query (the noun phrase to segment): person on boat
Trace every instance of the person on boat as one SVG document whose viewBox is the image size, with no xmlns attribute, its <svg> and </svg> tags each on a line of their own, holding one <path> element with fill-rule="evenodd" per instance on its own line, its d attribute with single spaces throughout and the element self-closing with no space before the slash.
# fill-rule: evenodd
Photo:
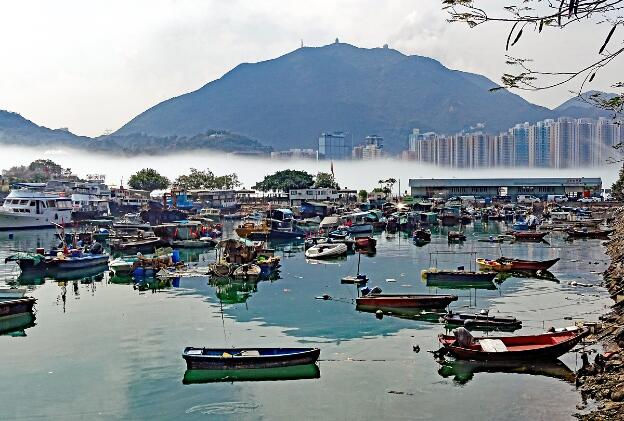
<svg viewBox="0 0 624 421">
<path fill-rule="evenodd" d="M 352 227 L 353 223 L 351 219 L 348 219 L 345 224 L 348 227 Z"/>
<path fill-rule="evenodd" d="M 91 246 L 89 250 L 90 253 L 95 255 L 100 254 L 102 254 L 103 250 L 103 245 L 96 240 L 95 240 Z"/>
</svg>

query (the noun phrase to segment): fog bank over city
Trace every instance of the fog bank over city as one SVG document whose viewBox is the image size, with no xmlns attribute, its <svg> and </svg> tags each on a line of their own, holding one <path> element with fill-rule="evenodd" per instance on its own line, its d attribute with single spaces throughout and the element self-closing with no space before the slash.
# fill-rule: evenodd
<svg viewBox="0 0 624 421">
<path fill-rule="evenodd" d="M 84 177 L 88 174 L 105 174 L 107 183 L 117 185 L 123 180 L 125 185 L 131 174 L 143 168 L 153 168 L 171 179 L 189 172 L 190 168 L 204 169 L 208 168 L 217 174 L 236 172 L 244 186 L 248 188 L 252 186 L 266 175 L 279 170 L 294 168 L 314 173 L 331 171 L 331 161 L 301 160 L 271 160 L 222 154 L 206 151 L 159 156 L 143 155 L 131 157 L 121 157 L 68 149 L 36 149 L 16 147 L 4 147 L 0 167 L 6 169 L 15 165 L 25 165 L 36 159 L 51 159 L 64 167 L 68 167 L 78 175 Z M 341 186 L 356 189 L 371 189 L 379 186 L 377 182 L 381 178 L 393 177 L 401 181 L 401 191 L 407 190 L 409 178 L 451 178 L 569 177 L 573 178 L 586 177 L 602 177 L 604 187 L 608 188 L 616 180 L 620 164 L 606 164 L 588 168 L 566 169 L 509 168 L 459 169 L 448 168 L 417 162 L 394 159 L 378 159 L 373 162 L 369 161 L 334 161 L 333 166 L 336 178 Z M 397 183 L 395 193 L 399 192 Z"/>
</svg>

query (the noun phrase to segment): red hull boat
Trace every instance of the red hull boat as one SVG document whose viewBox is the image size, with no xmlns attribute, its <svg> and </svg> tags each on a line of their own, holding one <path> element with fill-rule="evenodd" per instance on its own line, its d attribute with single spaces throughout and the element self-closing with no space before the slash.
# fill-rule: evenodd
<svg viewBox="0 0 624 421">
<path fill-rule="evenodd" d="M 513 235 L 516 240 L 533 241 L 542 241 L 545 236 L 549 234 L 549 232 L 521 231 L 514 231 L 510 234 Z"/>
<path fill-rule="evenodd" d="M 376 239 L 375 239 L 371 237 L 360 237 L 355 239 L 355 243 L 356 247 L 362 249 L 366 248 L 371 249 L 375 248 L 377 243 Z"/>
<path fill-rule="evenodd" d="M 364 307 L 380 309 L 381 308 L 418 308 L 431 309 L 444 308 L 453 301 L 457 301 L 458 297 L 454 295 L 439 295 L 417 294 L 370 294 L 356 299 L 357 307 Z"/>
<path fill-rule="evenodd" d="M 526 260 L 502 257 L 496 261 L 504 265 L 511 265 L 510 271 L 532 271 L 547 270 L 555 264 L 561 259 L 559 258 L 542 261 L 538 261 Z"/>
<path fill-rule="evenodd" d="M 555 359 L 571 350 L 587 334 L 589 330 L 576 329 L 558 332 L 527 336 L 493 337 L 474 338 L 470 336 L 462 338 L 464 342 L 471 341 L 461 346 L 456 336 L 440 334 L 439 339 L 442 346 L 453 356 L 459 359 L 482 361 L 543 360 Z"/>
</svg>

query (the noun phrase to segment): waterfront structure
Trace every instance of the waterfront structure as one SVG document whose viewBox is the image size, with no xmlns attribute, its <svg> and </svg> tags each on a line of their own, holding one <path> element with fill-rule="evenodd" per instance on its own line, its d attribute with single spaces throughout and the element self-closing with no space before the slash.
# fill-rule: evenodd
<svg viewBox="0 0 624 421">
<path fill-rule="evenodd" d="M 240 207 L 240 203 L 237 199 L 237 191 L 232 189 L 208 189 L 210 190 L 202 189 L 197 190 L 190 190 L 189 192 L 193 198 L 201 202 L 203 208 L 230 209 L 235 209 Z"/>
<path fill-rule="evenodd" d="M 271 152 L 271 159 L 317 159 L 317 151 L 313 149 L 290 149 L 283 151 L 277 151 Z"/>
<path fill-rule="evenodd" d="M 506 195 L 515 200 L 518 195 L 531 195 L 544 199 L 549 195 L 599 195 L 602 188 L 602 180 L 598 178 L 584 178 L 537 178 L 467 179 L 410 179 L 409 184 L 412 197 L 437 197 L 448 198 L 454 196 L 477 196 L 493 198 L 497 196 Z"/>
<path fill-rule="evenodd" d="M 291 206 L 295 205 L 299 205 L 303 202 L 333 201 L 337 200 L 341 197 L 339 189 L 327 188 L 308 188 L 306 189 L 291 189 L 288 193 L 289 199 Z"/>
<path fill-rule="evenodd" d="M 347 145 L 344 132 L 334 132 L 332 133 L 322 133 L 318 140 L 318 159 L 338 160 L 345 159 L 350 157 L 350 149 Z"/>
</svg>

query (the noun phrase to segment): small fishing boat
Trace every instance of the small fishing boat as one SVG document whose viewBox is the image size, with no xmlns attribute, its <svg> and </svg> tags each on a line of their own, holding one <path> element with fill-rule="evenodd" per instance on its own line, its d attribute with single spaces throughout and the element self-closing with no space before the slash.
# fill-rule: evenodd
<svg viewBox="0 0 624 421">
<path fill-rule="evenodd" d="M 361 249 L 372 249 L 376 248 L 377 240 L 372 237 L 368 236 L 366 237 L 358 237 L 354 239 L 356 248 Z"/>
<path fill-rule="evenodd" d="M 23 297 L 28 290 L 25 288 L 19 288 L 7 285 L 2 285 L 0 288 L 0 300 L 13 299 L 18 299 Z"/>
<path fill-rule="evenodd" d="M 68 255 L 61 252 L 47 256 L 39 253 L 17 253 L 6 258 L 5 263 L 9 261 L 15 261 L 23 272 L 33 272 L 42 273 L 46 272 L 55 273 L 59 273 L 72 270 L 85 269 L 107 265 L 109 261 L 109 254 L 100 254 L 86 253 L 79 250 L 69 250 Z"/>
<path fill-rule="evenodd" d="M 605 239 L 609 237 L 609 235 L 615 230 L 609 229 L 595 229 L 591 230 L 586 228 L 579 229 L 575 228 L 568 229 L 566 232 L 570 238 L 577 238 L 600 239 Z"/>
<path fill-rule="evenodd" d="M 113 239 L 110 243 L 111 250 L 132 253 L 136 252 L 151 253 L 161 244 L 161 238 L 153 236 L 155 237 L 147 237 L 143 238 L 139 237 L 131 238 L 119 238 Z"/>
<path fill-rule="evenodd" d="M 320 349 L 315 348 L 204 348 L 186 347 L 182 356 L 186 362 L 188 370 L 211 370 L 234 369 L 262 369 L 276 367 L 281 367 L 311 364 L 315 363 L 318 359 L 320 354 Z"/>
<path fill-rule="evenodd" d="M 546 360 L 555 359 L 571 350 L 588 333 L 588 329 L 580 329 L 575 327 L 566 330 L 535 335 L 502 337 L 474 337 L 464 328 L 459 328 L 454 331 L 454 335 L 448 335 L 440 334 L 438 338 L 442 346 L 453 356 L 459 359 L 486 361 L 535 360 Z"/>
<path fill-rule="evenodd" d="M 348 249 L 346 245 L 342 243 L 326 243 L 322 244 L 318 244 L 309 248 L 309 249 L 305 251 L 305 257 L 312 259 L 322 259 L 336 257 L 341 256 L 347 253 Z"/>
<path fill-rule="evenodd" d="M 416 241 L 416 240 L 431 241 L 431 231 L 428 229 L 418 229 L 413 232 L 413 240 Z"/>
<path fill-rule="evenodd" d="M 454 313 L 450 311 L 442 317 L 446 324 L 451 325 L 463 326 L 470 330 L 472 328 L 477 329 L 481 328 L 485 329 L 500 330 L 514 330 L 522 328 L 522 322 L 514 317 L 503 317 L 491 316 L 486 312 L 472 314 L 464 313 Z"/>
<path fill-rule="evenodd" d="M 232 274 L 235 278 L 244 278 L 259 277 L 261 273 L 261 267 L 255 264 L 243 264 L 234 270 Z"/>
<path fill-rule="evenodd" d="M 27 313 L 32 312 L 34 304 L 36 303 L 36 298 L 25 297 L 27 298 L 12 299 L 4 300 L 0 300 L 0 315 L 1 317 L 13 315 L 23 313 Z"/>
<path fill-rule="evenodd" d="M 281 367 L 265 368 L 210 370 L 188 370 L 184 373 L 183 384 L 198 384 L 222 382 L 267 381 L 301 380 L 304 379 L 318 379 L 320 376 L 320 368 L 315 364 L 300 365 Z"/>
<path fill-rule="evenodd" d="M 477 258 L 476 261 L 477 264 L 481 270 L 501 272 L 505 272 L 511 270 L 512 266 L 511 263 L 502 263 L 496 260 L 492 260 L 483 258 Z"/>
<path fill-rule="evenodd" d="M 121 258 L 117 258 L 109 262 L 109 269 L 113 272 L 115 276 L 126 276 L 131 274 L 133 267 L 133 263 L 137 260 L 136 258 L 126 259 Z"/>
<path fill-rule="evenodd" d="M 358 259 L 357 272 L 355 276 L 351 275 L 346 276 L 342 278 L 341 279 L 341 283 L 346 284 L 365 284 L 369 281 L 368 277 L 364 274 L 360 274 L 361 253 L 358 253 Z"/>
<path fill-rule="evenodd" d="M 506 257 L 502 257 L 496 260 L 503 265 L 511 265 L 511 271 L 532 271 L 547 270 L 555 264 L 561 259 L 559 258 L 542 261 L 538 261 L 518 259 L 510 258 Z"/>
<path fill-rule="evenodd" d="M 462 269 L 454 270 L 441 270 L 433 268 L 435 269 L 426 269 L 421 272 L 422 276 L 426 281 L 428 286 L 435 286 L 442 285 L 449 286 L 456 285 L 466 287 L 470 287 L 493 286 L 493 279 L 497 276 L 497 272 L 493 271 L 481 271 L 483 272 L 467 271 Z"/>
<path fill-rule="evenodd" d="M 199 239 L 175 240 L 173 240 L 171 244 L 173 247 L 184 248 L 214 248 L 218 244 L 218 240 L 208 237 L 203 237 Z"/>
<path fill-rule="evenodd" d="M 454 295 L 416 294 L 376 294 L 370 293 L 356 299 L 356 309 L 360 310 L 367 308 L 385 309 L 400 308 L 418 308 L 431 309 L 444 308 L 454 301 L 457 301 L 458 297 Z"/>
<path fill-rule="evenodd" d="M 449 231 L 448 236 L 448 241 L 465 241 L 466 239 L 466 237 L 464 233 L 460 231 Z"/>
<path fill-rule="evenodd" d="M 540 232 L 532 231 L 513 231 L 510 233 L 517 241 L 543 241 L 544 237 L 550 233 L 547 231 Z"/>
</svg>

